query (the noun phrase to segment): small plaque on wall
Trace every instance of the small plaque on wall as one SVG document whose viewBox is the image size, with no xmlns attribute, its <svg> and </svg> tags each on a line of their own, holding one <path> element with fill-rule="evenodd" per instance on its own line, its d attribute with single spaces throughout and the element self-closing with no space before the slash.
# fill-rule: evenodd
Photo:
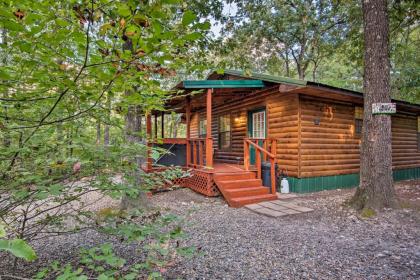
<svg viewBox="0 0 420 280">
<path fill-rule="evenodd" d="M 394 103 L 373 103 L 372 106 L 372 114 L 376 115 L 379 114 L 395 114 L 396 112 L 396 104 Z"/>
<path fill-rule="evenodd" d="M 319 118 L 315 118 L 314 121 L 314 125 L 320 125 L 320 119 Z"/>
</svg>

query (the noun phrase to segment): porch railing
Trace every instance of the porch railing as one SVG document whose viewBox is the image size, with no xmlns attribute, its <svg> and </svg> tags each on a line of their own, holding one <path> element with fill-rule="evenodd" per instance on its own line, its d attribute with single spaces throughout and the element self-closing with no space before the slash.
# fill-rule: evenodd
<svg viewBox="0 0 420 280">
<path fill-rule="evenodd" d="M 255 148 L 255 165 L 257 169 L 257 178 L 261 180 L 261 168 L 262 170 L 261 161 L 261 155 L 262 153 L 263 160 L 267 162 L 267 157 L 269 160 L 271 165 L 270 169 L 271 181 L 271 193 L 274 194 L 276 193 L 276 178 L 275 174 L 276 152 L 277 143 L 276 139 L 258 139 L 252 138 L 254 139 L 244 139 L 244 166 L 245 170 L 249 171 L 251 163 L 250 162 L 250 148 L 251 146 Z"/>
<path fill-rule="evenodd" d="M 189 157 L 187 163 L 190 166 L 195 167 L 193 168 L 199 167 L 203 167 L 204 165 L 204 157 L 206 152 L 205 149 L 206 138 L 189 138 L 191 139 L 187 139 L 187 148 L 190 152 L 190 155 L 187 151 L 187 157 Z M 191 158 L 191 153 L 192 155 L 192 161 Z"/>
</svg>

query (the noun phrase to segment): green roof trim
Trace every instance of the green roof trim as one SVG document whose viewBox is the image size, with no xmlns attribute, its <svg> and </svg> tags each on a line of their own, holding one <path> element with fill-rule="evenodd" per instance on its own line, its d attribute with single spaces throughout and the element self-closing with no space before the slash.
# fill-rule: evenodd
<svg viewBox="0 0 420 280">
<path fill-rule="evenodd" d="M 186 80 L 184 81 L 183 82 L 183 87 L 187 89 L 195 89 L 216 88 L 263 88 L 264 84 L 262 80 Z"/>
<path fill-rule="evenodd" d="M 291 84 L 293 85 L 306 86 L 308 81 L 296 79 L 291 78 L 281 77 L 253 72 L 247 72 L 235 70 L 225 70 L 224 73 L 225 74 L 238 76 L 246 78 L 249 78 L 261 80 L 268 82 L 278 83 Z"/>
</svg>

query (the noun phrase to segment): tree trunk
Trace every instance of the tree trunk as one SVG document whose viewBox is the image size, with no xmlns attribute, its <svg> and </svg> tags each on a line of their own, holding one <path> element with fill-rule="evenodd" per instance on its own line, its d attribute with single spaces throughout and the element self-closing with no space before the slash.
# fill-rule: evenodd
<svg viewBox="0 0 420 280">
<path fill-rule="evenodd" d="M 10 134 L 7 129 L 3 132 L 3 143 L 4 147 L 10 147 L 11 143 Z M 7 50 L 7 31 L 6 29 L 2 29 L 2 42 L 0 42 L 4 45 L 4 49 Z M 5 106 L 4 108 L 6 119 L 5 117 L 4 121 L 6 127 L 8 122 L 7 113 L 7 106 Z M 7 55 L 4 55 L 3 61 L 2 62 L 2 66 L 6 66 L 7 62 Z M 3 94 L 4 98 L 8 98 L 9 97 L 8 92 L 8 90 L 6 89 Z"/>
<path fill-rule="evenodd" d="M 96 135 L 97 133 L 96 140 L 96 144 L 99 145 L 101 141 L 101 124 L 100 120 L 97 120 L 96 133 L 97 131 Z"/>
<path fill-rule="evenodd" d="M 396 203 L 395 192 L 393 187 L 392 166 L 391 133 L 391 117 L 388 115 L 372 115 L 372 103 L 391 102 L 390 89 L 389 33 L 389 24 L 386 0 L 364 0 L 362 4 L 364 24 L 364 33 L 365 53 L 364 62 L 365 66 L 364 73 L 364 114 L 360 163 L 360 184 L 351 202 L 358 209 L 375 209 L 379 210 L 385 207 L 396 207 Z"/>
<path fill-rule="evenodd" d="M 107 101 L 106 99 L 107 117 L 107 122 L 104 127 L 104 146 L 107 150 L 110 143 L 110 134 L 109 134 L 111 117 L 111 98 L 110 94 L 112 94 L 108 92 Z"/>
<path fill-rule="evenodd" d="M 141 131 L 141 120 L 142 108 L 137 105 L 129 105 L 128 108 L 127 114 L 125 118 L 125 129 L 126 141 L 131 143 L 138 142 L 142 142 Z M 121 199 L 120 208 L 125 210 L 135 208 L 146 209 L 150 208 L 150 203 L 145 192 L 141 191 L 136 199 L 125 196 Z M 133 175 L 135 178 L 137 186 L 141 186 L 143 182 L 142 181 L 142 176 L 144 173 L 141 167 L 146 160 L 144 155 L 137 155 L 134 160 L 134 164 L 136 164 L 136 170 Z M 123 50 L 128 50 L 133 51 L 132 43 L 131 40 L 127 40 L 123 46 Z M 130 91 L 126 91 L 124 95 L 130 95 L 134 93 Z"/>
</svg>

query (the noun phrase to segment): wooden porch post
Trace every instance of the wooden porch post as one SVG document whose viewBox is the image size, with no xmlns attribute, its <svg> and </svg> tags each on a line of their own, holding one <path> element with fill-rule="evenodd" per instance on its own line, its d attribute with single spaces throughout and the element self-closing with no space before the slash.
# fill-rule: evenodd
<svg viewBox="0 0 420 280">
<path fill-rule="evenodd" d="M 151 119 L 151 115 L 149 112 L 146 117 L 146 126 L 147 144 L 147 171 L 150 171 L 152 168 L 151 147 L 152 149 L 152 126 Z"/>
<path fill-rule="evenodd" d="M 207 90 L 206 107 L 207 111 L 206 112 L 207 125 L 206 130 L 206 167 L 211 168 L 213 167 L 213 141 L 211 133 L 212 121 L 212 97 L 213 89 L 209 89 Z"/>
<path fill-rule="evenodd" d="M 186 163 L 187 167 L 189 166 L 191 158 L 190 132 L 190 128 L 191 110 L 191 97 L 187 95 L 186 100 L 186 141 Z"/>
<path fill-rule="evenodd" d="M 164 134 L 165 136 L 164 131 L 164 119 L 165 113 L 163 110 L 161 113 L 161 138 L 164 139 Z"/>
</svg>

